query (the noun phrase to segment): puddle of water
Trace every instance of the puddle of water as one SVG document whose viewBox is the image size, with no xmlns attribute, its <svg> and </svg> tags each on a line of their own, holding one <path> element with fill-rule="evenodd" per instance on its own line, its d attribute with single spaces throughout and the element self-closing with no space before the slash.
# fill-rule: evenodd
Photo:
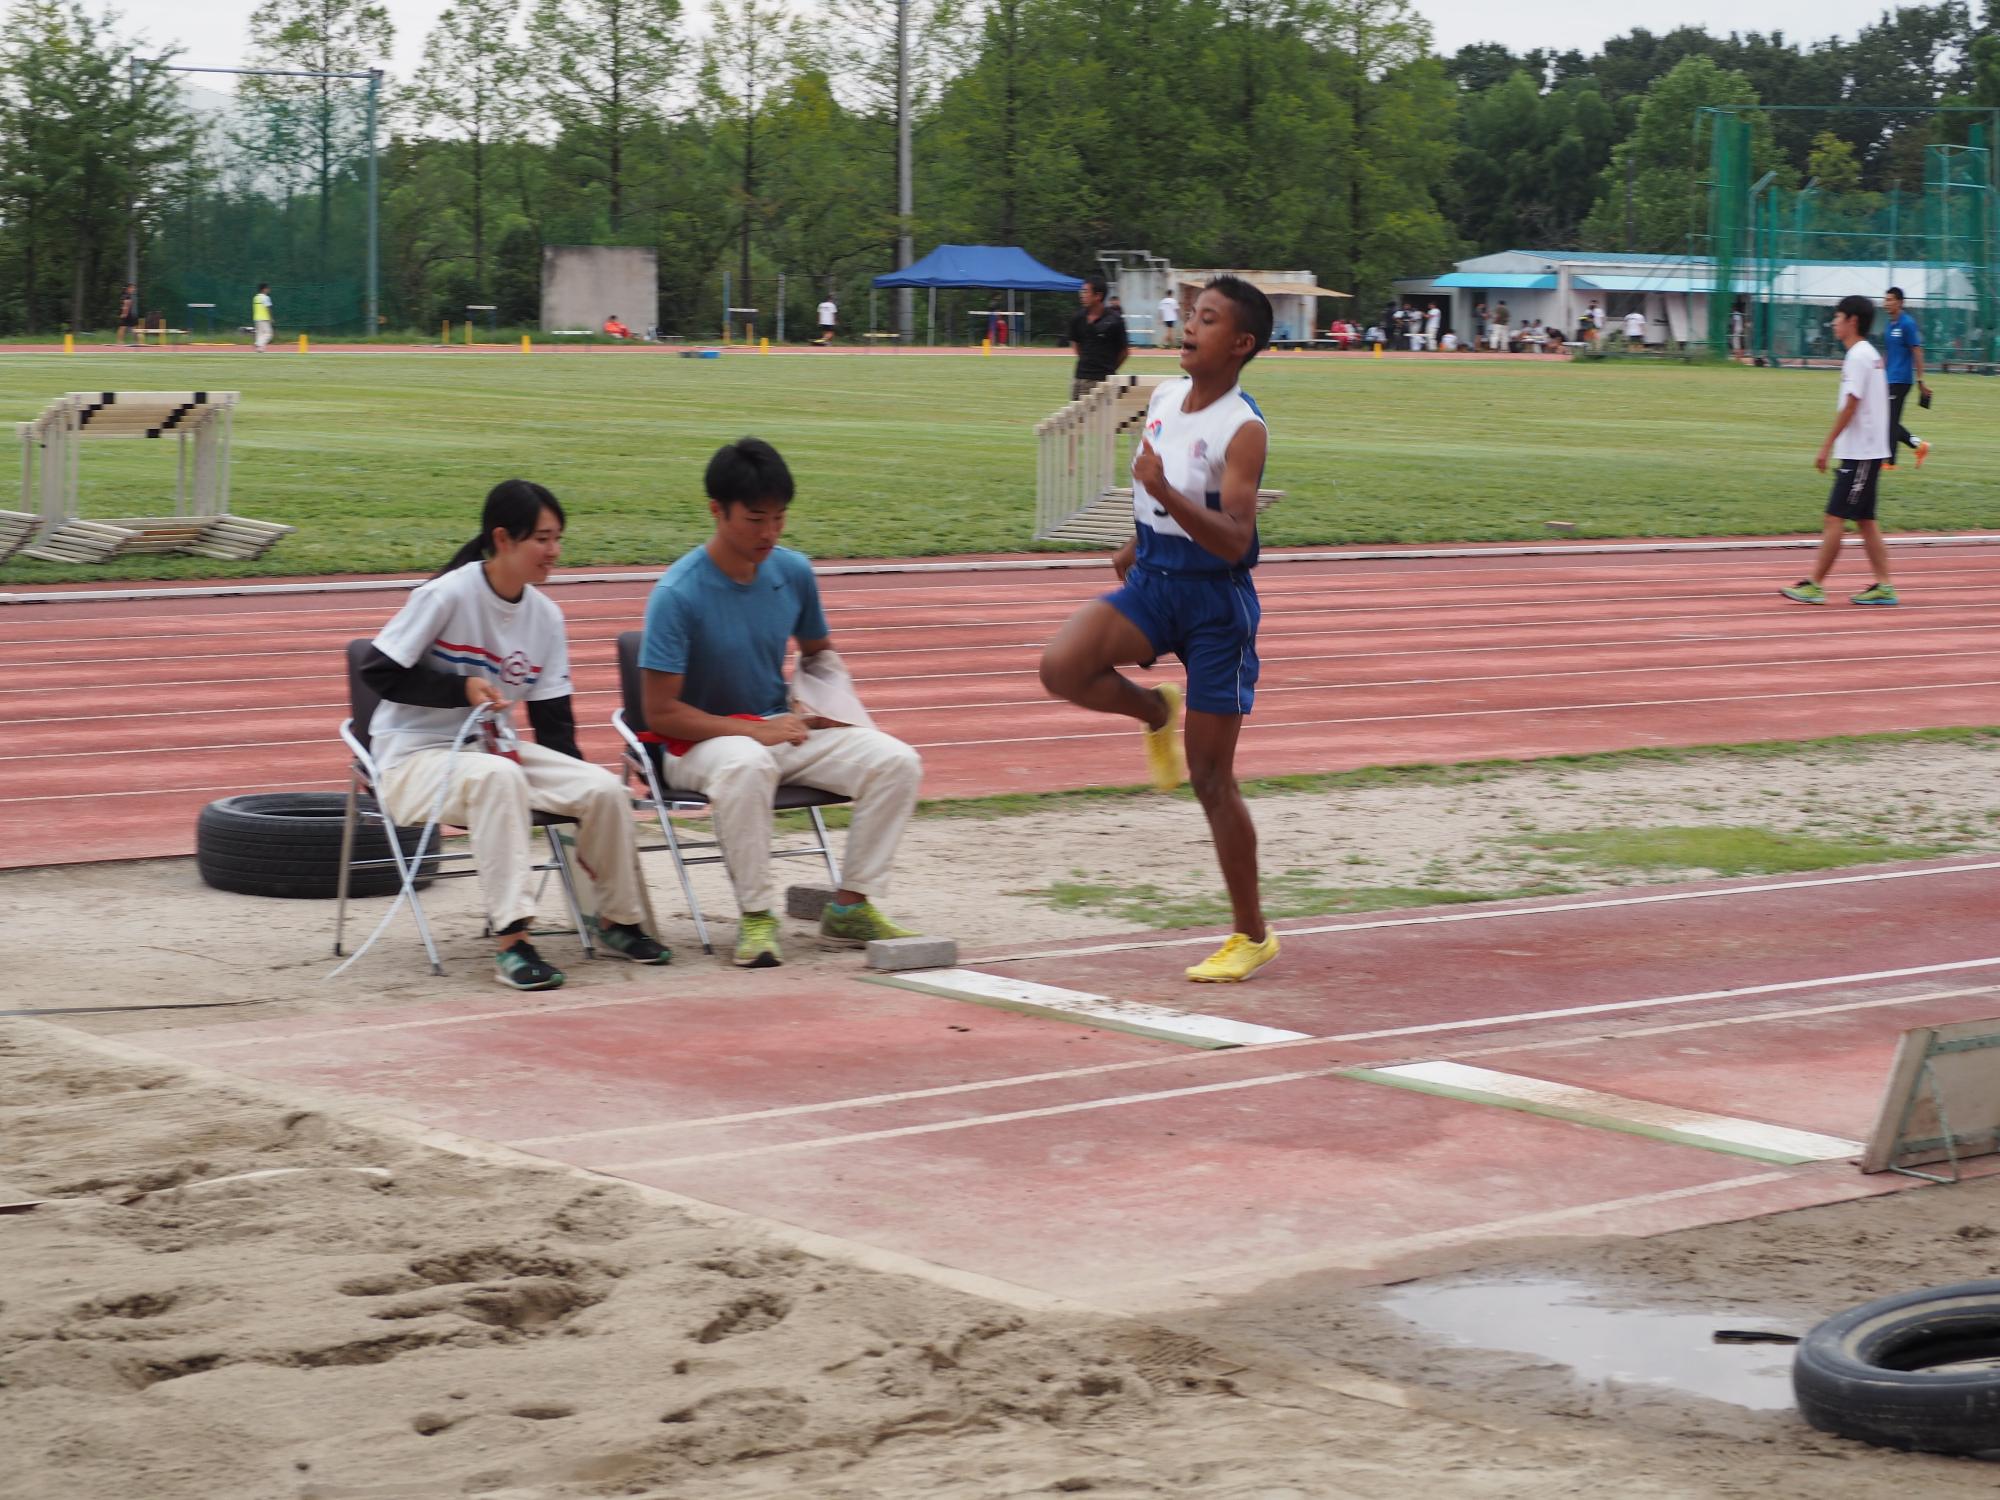
<svg viewBox="0 0 2000 1500">
<path fill-rule="evenodd" d="M 1785 1409 L 1793 1405 L 1790 1377 L 1793 1348 L 1779 1345 L 1716 1345 L 1712 1333 L 1723 1328 L 1792 1332 L 1769 1319 L 1726 1313 L 1672 1311 L 1618 1304 L 1623 1294 L 1561 1278 L 1490 1281 L 1460 1278 L 1387 1289 L 1385 1307 L 1421 1328 L 1461 1346 L 1529 1354 L 1569 1366 L 1588 1382 L 1662 1386 L 1758 1410 Z"/>
</svg>

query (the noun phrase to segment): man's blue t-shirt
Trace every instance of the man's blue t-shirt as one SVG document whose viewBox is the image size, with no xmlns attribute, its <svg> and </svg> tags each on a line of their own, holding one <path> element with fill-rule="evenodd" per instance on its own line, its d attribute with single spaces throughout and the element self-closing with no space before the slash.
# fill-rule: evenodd
<svg viewBox="0 0 2000 1500">
<path fill-rule="evenodd" d="M 1914 380 L 1913 350 L 1922 346 L 1923 341 L 1918 324 L 1906 311 L 1888 323 L 1883 334 L 1884 347 L 1885 381 L 1888 385 L 1911 384 Z"/>
<path fill-rule="evenodd" d="M 802 553 L 779 547 L 763 562 L 749 584 L 738 584 L 717 568 L 704 547 L 697 547 L 671 565 L 648 598 L 640 657 L 641 668 L 683 676 L 682 700 L 709 714 L 765 716 L 787 712 L 788 694 L 783 670 L 791 637 L 814 641 L 829 635 L 810 562 Z"/>
</svg>

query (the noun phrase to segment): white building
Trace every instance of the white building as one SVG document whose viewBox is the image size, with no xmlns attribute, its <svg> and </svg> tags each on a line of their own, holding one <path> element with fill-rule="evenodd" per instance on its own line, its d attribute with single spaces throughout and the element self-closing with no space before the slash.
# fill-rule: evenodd
<svg viewBox="0 0 2000 1500">
<path fill-rule="evenodd" d="M 1601 306 L 1609 326 L 1622 335 L 1624 317 L 1635 309 L 1645 314 L 1648 345 L 1675 345 L 1706 340 L 1714 264 L 1703 257 L 1585 251 L 1513 250 L 1461 260 L 1451 272 L 1431 278 L 1405 278 L 1393 283 L 1398 300 L 1445 303 L 1448 326 L 1466 336 L 1472 332 L 1474 303 L 1506 303 L 1511 327 L 1537 320 L 1573 336 L 1593 300 Z M 1877 301 L 1891 284 L 1901 285 L 1913 311 L 1970 301 L 1971 283 L 1963 268 L 1875 262 L 1790 261 L 1779 263 L 1765 285 L 1750 263 L 1739 264 L 1734 279 L 1734 299 L 1799 310 L 1830 309 L 1844 296 L 1856 293 Z"/>
</svg>

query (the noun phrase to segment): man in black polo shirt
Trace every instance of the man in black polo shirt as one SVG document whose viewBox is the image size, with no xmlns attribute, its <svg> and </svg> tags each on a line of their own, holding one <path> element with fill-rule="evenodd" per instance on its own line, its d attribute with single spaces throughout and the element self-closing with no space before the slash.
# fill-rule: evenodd
<svg viewBox="0 0 2000 1500">
<path fill-rule="evenodd" d="M 1079 292 L 1080 310 L 1073 319 L 1066 340 L 1075 348 L 1077 357 L 1072 379 L 1071 400 L 1077 400 L 1089 389 L 1116 373 L 1129 354 L 1129 341 L 1121 315 L 1106 305 L 1106 282 L 1100 274 L 1087 276 Z"/>
</svg>

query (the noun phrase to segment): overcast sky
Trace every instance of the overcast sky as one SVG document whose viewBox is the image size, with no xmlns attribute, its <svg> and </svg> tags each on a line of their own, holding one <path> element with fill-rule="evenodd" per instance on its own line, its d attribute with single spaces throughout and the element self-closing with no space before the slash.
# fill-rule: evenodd
<svg viewBox="0 0 2000 1500">
<path fill-rule="evenodd" d="M 1437 48 L 1447 54 L 1472 41 L 1494 40 L 1521 52 L 1537 47 L 1592 51 L 1608 37 L 1626 32 L 1641 19 L 1638 7 L 1595 0 L 1515 0 L 1500 6 L 1489 0 L 1419 0 L 1418 8 L 1433 24 Z M 1793 40 L 1852 34 L 1891 6 L 1885 0 L 1654 0 L 1643 13 L 1645 25 L 1658 33 L 1682 24 L 1703 24 L 1713 31 L 1782 31 Z M 111 0 L 130 25 L 156 44 L 178 41 L 188 64 L 234 66 L 244 61 L 248 18 L 257 0 Z M 447 0 L 386 0 L 397 34 L 393 70 L 405 76 L 416 68 L 424 37 Z M 699 9 L 707 0 L 687 0 L 690 9 Z"/>
</svg>

